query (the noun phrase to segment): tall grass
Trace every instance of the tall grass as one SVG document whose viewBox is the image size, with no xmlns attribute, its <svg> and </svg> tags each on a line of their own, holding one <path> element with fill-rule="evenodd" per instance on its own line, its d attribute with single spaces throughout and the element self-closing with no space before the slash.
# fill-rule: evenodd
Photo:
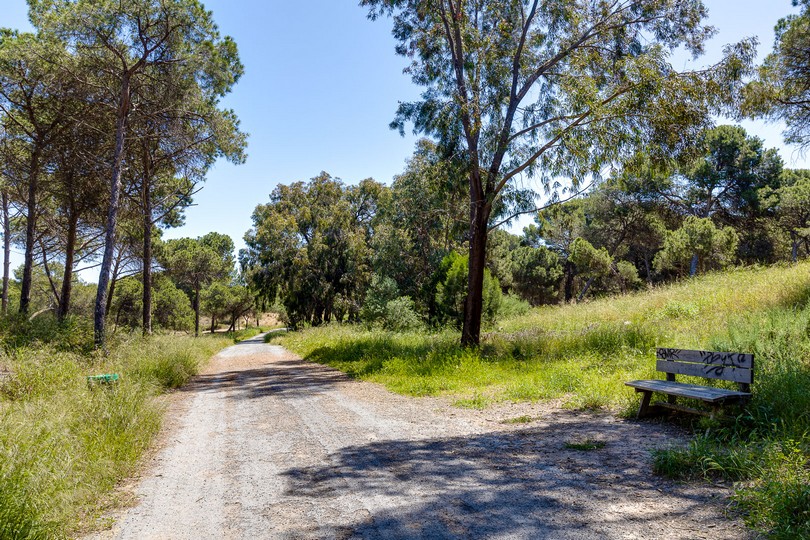
<svg viewBox="0 0 810 540">
<path fill-rule="evenodd" d="M 741 482 L 735 499 L 745 513 L 748 524 L 774 538 L 810 538 L 810 304 L 806 301 L 801 305 L 771 309 L 759 314 L 748 314 L 731 324 L 725 333 L 720 333 L 710 341 L 717 348 L 752 351 L 757 355 L 756 378 L 753 401 L 733 423 L 704 433 L 695 438 L 687 449 L 673 449 L 657 452 L 655 465 L 658 471 L 672 477 L 719 477 Z"/>
<path fill-rule="evenodd" d="M 355 377 L 382 383 L 393 391 L 410 395 L 447 395 L 454 399 L 457 406 L 482 408 L 495 401 L 510 400 L 519 401 L 562 398 L 565 405 L 582 408 L 610 408 L 628 416 L 635 412 L 639 400 L 623 382 L 634 379 L 656 378 L 654 348 L 659 346 L 752 352 L 756 355 L 754 399 L 731 423 L 699 422 L 696 436 L 687 449 L 662 450 L 655 455 L 656 471 L 674 477 L 720 477 L 738 482 L 736 500 L 750 526 L 774 538 L 810 538 L 810 261 L 797 265 L 741 269 L 709 275 L 631 295 L 597 300 L 585 304 L 540 308 L 501 322 L 496 330 L 483 336 L 480 350 L 458 347 L 459 335 L 453 332 L 386 334 L 350 327 L 321 328 L 271 337 L 309 359 L 334 366 Z M 700 379 L 701 384 L 727 384 Z"/>
<path fill-rule="evenodd" d="M 5 335 L 5 350 L 0 356 L 0 512 L 0 538 L 67 538 L 79 531 L 96 527 L 101 509 L 109 502 L 114 485 L 132 472 L 139 458 L 148 447 L 160 427 L 162 408 L 156 396 L 165 390 L 183 385 L 215 351 L 229 343 L 225 338 L 194 339 L 180 336 L 158 336 L 148 339 L 132 337 L 118 338 L 106 354 L 87 352 L 90 347 L 77 347 L 81 352 L 69 352 L 60 340 L 45 343 L 36 335 L 42 328 L 35 328 L 30 334 Z M 122 379 L 115 385 L 88 386 L 86 376 L 99 373 L 119 373 Z M 75 335 L 75 329 L 60 330 L 51 336 Z M 44 320 L 43 327 L 53 324 Z"/>
</svg>

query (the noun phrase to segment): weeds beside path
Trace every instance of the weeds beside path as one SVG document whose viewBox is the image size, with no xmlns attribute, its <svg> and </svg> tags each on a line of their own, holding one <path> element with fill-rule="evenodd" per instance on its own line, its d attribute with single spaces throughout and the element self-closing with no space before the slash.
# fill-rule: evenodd
<svg viewBox="0 0 810 540">
<path fill-rule="evenodd" d="M 30 539 L 71 537 L 83 531 L 104 525 L 104 510 L 121 502 L 114 495 L 115 484 L 134 472 L 141 457 L 151 445 L 162 424 L 163 407 L 159 397 L 164 391 L 184 385 L 215 352 L 233 341 L 223 338 L 195 338 L 179 336 L 156 336 L 152 338 L 129 337 L 115 340 L 107 354 L 77 351 L 74 345 L 56 340 L 48 344 L 37 343 L 5 345 L 5 352 L 0 355 L 0 455 L 0 538 Z M 114 385 L 88 385 L 87 376 L 102 373 L 120 374 L 120 380 Z M 68 335 L 76 337 L 76 329 L 68 328 Z"/>
</svg>

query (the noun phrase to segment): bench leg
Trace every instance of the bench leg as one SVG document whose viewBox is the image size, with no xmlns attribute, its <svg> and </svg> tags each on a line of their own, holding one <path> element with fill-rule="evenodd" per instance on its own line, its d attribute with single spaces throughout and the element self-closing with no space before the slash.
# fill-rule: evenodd
<svg viewBox="0 0 810 540">
<path fill-rule="evenodd" d="M 643 394 L 639 410 L 637 414 L 637 419 L 643 418 L 649 415 L 651 396 L 652 398 L 652 391 L 643 391 L 642 390 Z"/>
</svg>

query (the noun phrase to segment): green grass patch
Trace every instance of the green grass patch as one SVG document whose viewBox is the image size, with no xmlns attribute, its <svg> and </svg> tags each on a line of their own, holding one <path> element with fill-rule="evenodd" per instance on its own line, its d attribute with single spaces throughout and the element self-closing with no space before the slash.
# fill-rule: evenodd
<svg viewBox="0 0 810 540">
<path fill-rule="evenodd" d="M 160 427 L 163 410 L 156 397 L 165 390 L 183 385 L 196 373 L 203 362 L 228 343 L 227 339 L 207 337 L 197 339 L 180 336 L 157 336 L 147 339 L 129 336 L 113 338 L 107 354 L 92 352 L 69 352 L 60 344 L 17 338 L 5 340 L 6 348 L 0 356 L 0 512 L 0 538 L 64 538 L 97 528 L 103 508 L 114 503 L 114 488 L 117 482 L 133 473 L 138 460 L 149 446 Z M 89 385 L 85 377 L 102 373 L 119 373 L 121 379 L 113 385 Z"/>
<path fill-rule="evenodd" d="M 520 416 L 502 420 L 498 423 L 505 424 L 524 424 L 531 423 L 535 421 L 540 419 L 540 417 L 535 417 L 527 415 L 522 415 Z"/>
<path fill-rule="evenodd" d="M 534 309 L 500 322 L 496 330 L 483 335 L 480 349 L 462 349 L 457 332 L 383 333 L 350 326 L 331 326 L 269 337 L 311 360 L 332 366 L 354 377 L 381 383 L 393 391 L 411 396 L 443 395 L 452 398 L 457 406 L 478 408 L 500 401 L 561 400 L 565 406 L 584 409 L 608 408 L 628 417 L 638 408 L 638 397 L 623 382 L 634 379 L 662 378 L 655 372 L 655 346 L 750 352 L 757 354 L 753 401 L 729 423 L 696 422 L 696 436 L 688 448 L 659 451 L 654 457 L 656 472 L 675 478 L 721 478 L 738 483 L 735 499 L 749 526 L 773 538 L 810 538 L 810 386 L 810 261 L 796 265 L 748 268 L 716 273 L 630 295 L 602 299 L 582 304 Z M 698 379 L 699 384 L 729 385 Z"/>
<path fill-rule="evenodd" d="M 226 335 L 235 343 L 252 338 L 262 333 L 268 331 L 264 328 L 260 327 L 249 327 L 233 332 L 228 332 Z"/>
<path fill-rule="evenodd" d="M 490 401 L 485 395 L 477 394 L 472 397 L 459 399 L 454 402 L 453 406 L 460 408 L 475 409 L 482 410 L 486 408 L 490 405 Z"/>
<path fill-rule="evenodd" d="M 604 441 L 596 440 L 597 439 L 583 438 L 585 439 L 580 439 L 569 441 L 565 443 L 565 448 L 580 451 L 589 451 L 598 450 L 604 448 L 606 444 Z"/>
</svg>

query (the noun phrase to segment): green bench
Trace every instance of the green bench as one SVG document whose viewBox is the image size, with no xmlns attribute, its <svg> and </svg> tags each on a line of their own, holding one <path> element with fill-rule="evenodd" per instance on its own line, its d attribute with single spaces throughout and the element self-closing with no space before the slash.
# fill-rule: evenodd
<svg viewBox="0 0 810 540">
<path fill-rule="evenodd" d="M 714 417 L 722 407 L 728 404 L 743 404 L 751 398 L 751 386 L 753 382 L 754 354 L 723 352 L 687 350 L 665 348 L 658 348 L 656 352 L 657 362 L 657 370 L 666 374 L 666 380 L 644 380 L 630 381 L 624 384 L 643 394 L 637 417 L 642 418 L 668 409 Z M 676 375 L 694 376 L 737 383 L 738 391 L 685 383 L 676 381 Z M 711 410 L 707 411 L 681 405 L 676 402 L 679 397 L 702 401 L 709 405 Z M 661 401 L 651 404 L 652 393 L 659 393 L 667 396 L 667 401 Z"/>
</svg>

